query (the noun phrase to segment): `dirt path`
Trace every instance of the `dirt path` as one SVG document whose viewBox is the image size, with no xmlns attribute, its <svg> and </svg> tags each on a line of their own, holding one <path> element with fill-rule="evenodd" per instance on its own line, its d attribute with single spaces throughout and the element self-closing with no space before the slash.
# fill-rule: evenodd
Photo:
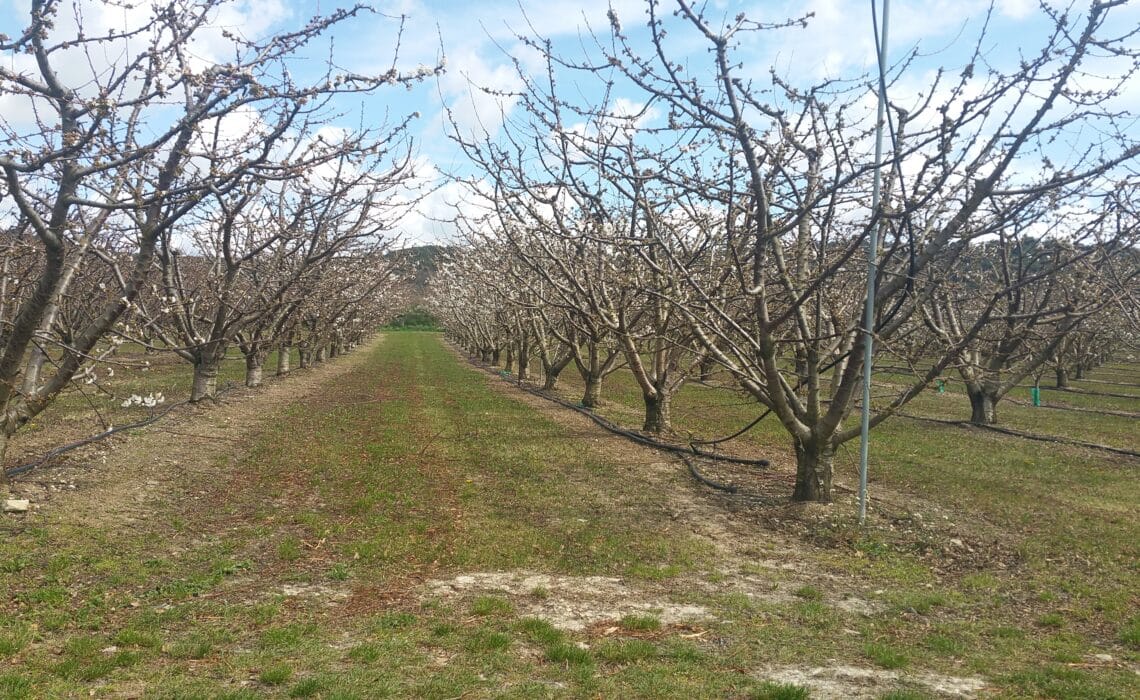
<svg viewBox="0 0 1140 700">
<path fill-rule="evenodd" d="M 11 486 L 13 497 L 30 499 L 32 510 L 55 520 L 65 520 L 81 526 L 122 527 L 152 515 L 159 504 L 172 498 L 196 500 L 206 494 L 196 485 L 216 479 L 228 464 L 234 463 L 265 426 L 271 425 L 285 408 L 302 401 L 360 365 L 384 339 L 379 334 L 352 352 L 312 368 L 294 370 L 284 377 L 274 377 L 258 388 L 235 387 L 214 403 L 181 406 L 152 425 L 68 453 L 51 466 L 40 468 L 14 479 Z"/>
</svg>

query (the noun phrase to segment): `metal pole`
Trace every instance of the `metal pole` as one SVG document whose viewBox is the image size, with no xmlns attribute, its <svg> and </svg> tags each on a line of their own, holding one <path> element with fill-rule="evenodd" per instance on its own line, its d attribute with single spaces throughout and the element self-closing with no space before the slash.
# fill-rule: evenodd
<svg viewBox="0 0 1140 700">
<path fill-rule="evenodd" d="M 880 205 L 882 147 L 886 105 L 886 58 L 889 17 L 889 0 L 883 0 L 883 15 L 881 35 L 876 37 L 878 46 L 878 97 L 873 185 L 871 207 L 873 225 L 869 233 L 868 252 L 867 292 L 864 323 L 863 393 L 862 400 L 859 480 L 859 523 L 864 525 L 866 518 L 868 467 L 874 325 L 879 223 L 876 219 Z M 875 0 L 871 0 L 872 15 L 875 9 Z"/>
</svg>

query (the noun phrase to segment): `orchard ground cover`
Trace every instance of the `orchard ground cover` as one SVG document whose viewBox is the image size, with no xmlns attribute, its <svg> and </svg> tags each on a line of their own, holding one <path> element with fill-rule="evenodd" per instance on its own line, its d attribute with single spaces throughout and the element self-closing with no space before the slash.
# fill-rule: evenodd
<svg viewBox="0 0 1140 700">
<path fill-rule="evenodd" d="M 849 495 L 831 506 L 786 504 L 791 459 L 779 433 L 763 424 L 735 448 L 775 459 L 771 472 L 725 471 L 746 488 L 734 497 L 694 485 L 678 461 L 606 433 L 586 419 L 467 365 L 433 333 L 391 333 L 352 354 L 255 391 L 234 391 L 216 405 L 176 413 L 107 447 L 89 448 L 42 472 L 77 475 L 74 491 L 44 493 L 40 510 L 0 520 L 0 697 L 758 697 L 1132 697 L 1139 692 L 1135 460 L 900 419 L 877 431 L 871 524 L 859 529 Z M 755 407 L 728 390 L 693 385 L 677 399 L 676 423 L 709 436 L 755 416 Z M 626 377 L 608 380 L 604 413 L 619 420 L 636 413 L 638 395 Z M 851 484 L 851 449 L 840 462 L 841 483 Z"/>
</svg>

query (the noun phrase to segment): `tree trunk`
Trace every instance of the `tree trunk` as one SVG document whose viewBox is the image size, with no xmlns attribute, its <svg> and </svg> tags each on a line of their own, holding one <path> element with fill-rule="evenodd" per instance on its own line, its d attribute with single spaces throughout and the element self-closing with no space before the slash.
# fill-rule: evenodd
<svg viewBox="0 0 1140 700">
<path fill-rule="evenodd" d="M 527 354 L 521 351 L 518 357 L 518 372 L 517 374 L 519 381 L 526 381 L 528 377 L 529 358 Z"/>
<path fill-rule="evenodd" d="M 491 365 L 498 366 L 500 362 L 501 352 L 501 348 L 493 348 L 491 355 Z"/>
<path fill-rule="evenodd" d="M 322 344 L 316 348 L 316 351 L 313 359 L 314 363 L 321 363 L 327 360 L 327 354 L 328 350 L 326 344 Z"/>
<path fill-rule="evenodd" d="M 591 375 L 587 375 L 585 378 L 585 389 L 581 403 L 584 407 L 595 408 L 599 406 L 602 386 L 602 378 Z"/>
<path fill-rule="evenodd" d="M 545 370 L 543 389 L 545 391 L 551 391 L 556 390 L 561 370 L 552 367 Z"/>
<path fill-rule="evenodd" d="M 212 399 L 216 396 L 217 386 L 217 380 L 220 364 L 217 360 L 207 359 L 195 363 L 194 367 L 192 391 L 190 402 L 197 402 L 208 398 Z"/>
<path fill-rule="evenodd" d="M 1087 369 L 1083 363 L 1079 363 L 1076 365 L 1076 369 L 1074 378 L 1077 380 L 1083 380 L 1085 377 Z"/>
<path fill-rule="evenodd" d="M 89 233 L 84 233 L 79 246 L 57 283 L 52 293 L 52 299 L 47 306 L 39 326 L 40 333 L 46 336 L 50 334 L 59 312 L 59 301 L 69 288 L 90 244 L 91 237 Z M 35 394 L 42 369 L 48 357 L 41 343 L 32 342 L 29 360 L 25 368 L 22 390 L 26 397 Z M 7 268 L 7 256 L 4 261 Z"/>
<path fill-rule="evenodd" d="M 707 382 L 711 380 L 716 365 L 715 360 L 711 355 L 705 355 L 701 360 L 699 364 L 699 380 L 702 382 Z"/>
<path fill-rule="evenodd" d="M 645 410 L 645 415 L 643 427 L 643 431 L 657 434 L 669 431 L 671 427 L 670 418 L 670 404 L 669 397 L 662 392 L 659 392 L 656 398 L 643 394 L 643 399 Z"/>
<path fill-rule="evenodd" d="M 492 354 L 490 349 L 485 348 L 481 350 L 480 358 L 482 362 L 489 364 L 491 363 Z"/>
<path fill-rule="evenodd" d="M 1069 387 L 1068 378 L 1068 372 L 1067 368 L 1061 366 L 1055 367 L 1056 383 L 1056 388 L 1060 389 Z"/>
<path fill-rule="evenodd" d="M 281 377 L 290 371 L 290 364 L 291 360 L 290 353 L 290 346 L 282 344 L 278 349 L 277 364 L 276 374 Z"/>
<path fill-rule="evenodd" d="M 996 405 L 999 398 L 983 390 L 974 390 L 968 389 L 968 394 L 972 407 L 971 423 L 979 425 L 997 424 Z"/>
<path fill-rule="evenodd" d="M 252 388 L 262 385 L 264 357 L 264 353 L 251 353 L 245 357 L 246 370 L 245 379 L 245 386 Z"/>
<path fill-rule="evenodd" d="M 828 440 L 812 439 L 806 442 L 795 440 L 795 450 L 797 466 L 797 475 L 792 500 L 798 502 L 814 502 L 827 503 L 831 502 L 831 496 L 834 450 Z"/>
<path fill-rule="evenodd" d="M 10 492 L 8 479 L 3 468 L 9 436 L 6 430 L 0 429 L 0 501 L 6 500 Z"/>
<path fill-rule="evenodd" d="M 504 369 L 509 373 L 513 371 L 514 367 L 514 352 L 512 346 L 508 346 L 506 353 L 505 364 Z"/>
<path fill-rule="evenodd" d="M 299 365 L 301 369 L 305 369 L 311 366 L 312 360 L 311 355 L 311 351 L 303 347 L 299 351 Z"/>
</svg>

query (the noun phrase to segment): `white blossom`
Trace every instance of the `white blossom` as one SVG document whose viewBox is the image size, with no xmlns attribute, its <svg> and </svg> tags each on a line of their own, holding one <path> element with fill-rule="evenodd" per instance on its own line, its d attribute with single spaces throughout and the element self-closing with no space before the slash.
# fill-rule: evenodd
<svg viewBox="0 0 1140 700">
<path fill-rule="evenodd" d="M 149 408 L 153 408 L 165 402 L 165 396 L 160 392 L 149 394 L 145 397 L 137 394 L 133 394 L 128 398 L 123 401 L 120 405 L 124 408 L 129 408 L 133 406 L 143 406 Z"/>
</svg>

